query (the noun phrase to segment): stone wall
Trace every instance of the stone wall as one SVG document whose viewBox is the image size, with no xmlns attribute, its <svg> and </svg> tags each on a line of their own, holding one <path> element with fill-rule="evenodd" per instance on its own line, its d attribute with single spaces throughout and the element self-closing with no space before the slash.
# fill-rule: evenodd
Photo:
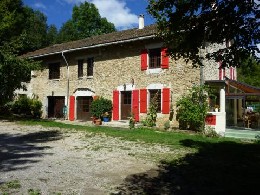
<svg viewBox="0 0 260 195">
<path fill-rule="evenodd" d="M 160 84 L 171 89 L 171 101 L 176 115 L 176 101 L 190 88 L 194 85 L 199 83 L 199 68 L 193 68 L 191 63 L 187 63 L 182 60 L 177 61 L 170 59 L 169 69 L 164 69 L 155 74 L 150 74 L 146 71 L 141 71 L 141 63 L 140 52 L 147 44 L 151 44 L 151 39 L 149 42 L 141 41 L 132 43 L 122 44 L 91 49 L 82 50 L 64 54 L 69 65 L 69 95 L 73 95 L 73 94 L 77 88 L 88 88 L 94 91 L 95 95 L 106 97 L 112 100 L 112 91 L 125 84 L 132 85 L 134 81 L 134 89 L 140 89 L 145 88 L 150 84 Z M 47 95 L 48 96 L 67 96 L 67 69 L 66 64 L 60 53 L 55 55 L 49 56 L 38 60 L 43 60 L 43 69 L 40 71 L 35 71 L 34 76 L 31 81 L 32 89 L 33 93 L 39 96 L 40 99 L 46 107 Z M 93 78 L 88 78 L 85 76 L 81 79 L 78 79 L 78 70 L 77 59 L 87 59 L 87 57 L 94 57 L 94 73 Z M 53 62 L 61 62 L 61 76 L 59 80 L 48 80 L 48 64 Z M 159 114 L 159 123 L 169 117 L 169 115 L 165 115 Z M 86 73 L 86 62 L 84 65 L 84 76 Z M 46 115 L 46 108 L 44 110 L 44 118 Z"/>
</svg>

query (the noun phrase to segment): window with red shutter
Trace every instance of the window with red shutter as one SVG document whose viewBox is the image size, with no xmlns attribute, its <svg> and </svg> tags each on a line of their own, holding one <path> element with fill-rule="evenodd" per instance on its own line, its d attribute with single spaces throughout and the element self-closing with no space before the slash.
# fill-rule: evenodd
<svg viewBox="0 0 260 195">
<path fill-rule="evenodd" d="M 145 49 L 141 51 L 141 70 L 147 70 L 147 53 L 148 53 L 146 49 Z"/>
<path fill-rule="evenodd" d="M 170 89 L 168 88 L 163 88 L 162 97 L 163 101 L 162 110 L 162 114 L 169 114 L 170 112 Z"/>
<path fill-rule="evenodd" d="M 132 103 L 132 112 L 134 115 L 135 120 L 138 121 L 139 121 L 139 90 L 133 90 L 132 93 L 132 100 L 133 98 Z"/>
<path fill-rule="evenodd" d="M 147 89 L 140 89 L 140 113 L 147 113 Z"/>
<path fill-rule="evenodd" d="M 161 89 L 149 89 L 149 95 L 150 97 L 149 102 L 150 104 L 153 100 L 157 102 L 157 113 L 161 113 Z"/>
<path fill-rule="evenodd" d="M 167 48 L 161 48 L 161 68 L 164 69 L 168 69 L 169 67 L 169 56 L 167 56 Z"/>
<path fill-rule="evenodd" d="M 119 120 L 119 91 L 113 91 L 113 120 Z"/>
<path fill-rule="evenodd" d="M 70 100 L 69 113 L 69 119 L 70 121 L 74 121 L 75 119 L 75 97 L 74 96 L 70 96 Z"/>
</svg>

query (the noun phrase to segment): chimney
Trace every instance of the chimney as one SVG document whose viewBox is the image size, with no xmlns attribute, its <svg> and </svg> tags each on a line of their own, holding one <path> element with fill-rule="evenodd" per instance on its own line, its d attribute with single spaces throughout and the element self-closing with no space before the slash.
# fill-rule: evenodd
<svg viewBox="0 0 260 195">
<path fill-rule="evenodd" d="M 142 14 L 140 15 L 139 16 L 139 29 L 143 29 L 144 27 L 144 15 Z"/>
</svg>

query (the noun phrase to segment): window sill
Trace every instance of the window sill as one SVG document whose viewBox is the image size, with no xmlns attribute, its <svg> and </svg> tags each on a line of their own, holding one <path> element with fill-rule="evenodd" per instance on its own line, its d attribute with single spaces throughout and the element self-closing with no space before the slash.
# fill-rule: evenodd
<svg viewBox="0 0 260 195">
<path fill-rule="evenodd" d="M 158 74 L 162 72 L 162 69 L 160 68 L 156 68 L 152 69 L 148 69 L 146 70 L 146 74 Z"/>
<path fill-rule="evenodd" d="M 93 79 L 93 76 L 88 76 L 85 78 L 89 79 Z"/>
<path fill-rule="evenodd" d="M 49 79 L 49 81 L 60 81 L 60 79 Z"/>
</svg>

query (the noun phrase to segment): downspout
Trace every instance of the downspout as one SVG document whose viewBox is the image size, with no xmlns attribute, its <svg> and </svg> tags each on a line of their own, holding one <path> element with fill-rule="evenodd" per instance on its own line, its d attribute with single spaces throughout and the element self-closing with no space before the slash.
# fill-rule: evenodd
<svg viewBox="0 0 260 195">
<path fill-rule="evenodd" d="M 64 55 L 64 51 L 62 51 L 62 56 L 66 64 L 67 68 L 67 82 L 66 95 L 67 99 L 66 100 L 66 106 L 67 110 L 66 113 L 66 117 L 65 117 L 68 121 L 68 109 L 69 95 L 69 66 L 67 61 Z"/>
</svg>

